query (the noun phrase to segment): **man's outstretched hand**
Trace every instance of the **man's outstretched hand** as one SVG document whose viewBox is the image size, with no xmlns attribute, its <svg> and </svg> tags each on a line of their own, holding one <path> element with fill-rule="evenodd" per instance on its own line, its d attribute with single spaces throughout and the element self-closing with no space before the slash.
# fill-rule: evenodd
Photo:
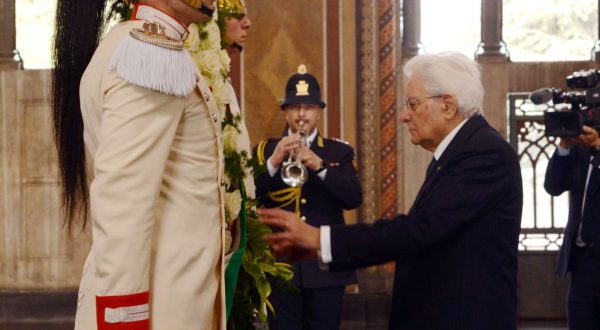
<svg viewBox="0 0 600 330">
<path fill-rule="evenodd" d="M 311 258 L 316 256 L 317 252 L 320 248 L 320 229 L 309 225 L 301 221 L 295 213 L 276 208 L 272 209 L 260 208 L 257 211 L 260 221 L 271 228 L 283 230 L 280 232 L 276 232 L 265 237 L 266 241 L 270 244 L 274 256 L 286 258 L 290 262 Z"/>
</svg>

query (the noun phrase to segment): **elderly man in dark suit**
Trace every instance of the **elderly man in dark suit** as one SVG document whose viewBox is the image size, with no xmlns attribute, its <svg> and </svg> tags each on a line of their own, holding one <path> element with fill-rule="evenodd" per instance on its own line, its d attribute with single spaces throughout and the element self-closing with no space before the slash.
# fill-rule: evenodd
<svg viewBox="0 0 600 330">
<path fill-rule="evenodd" d="M 459 53 L 417 55 L 405 64 L 404 75 L 406 81 L 404 106 L 400 118 L 407 126 L 412 143 L 433 152 L 433 159 L 427 171 L 427 176 L 409 212 L 388 220 L 381 220 L 371 224 L 311 227 L 297 220 L 295 215 L 279 209 L 261 209 L 259 213 L 264 223 L 285 230 L 267 237 L 275 253 L 293 258 L 305 258 L 316 255 L 334 271 L 367 266 L 394 260 L 396 264 L 390 329 L 431 330 L 516 330 L 516 299 L 517 250 L 522 204 L 522 183 L 517 155 L 501 135 L 487 123 L 481 114 L 484 94 L 478 64 Z"/>
<path fill-rule="evenodd" d="M 584 125 L 581 136 L 561 138 L 557 148 L 548 165 L 544 186 L 547 192 L 555 197 L 566 191 L 570 192 L 570 204 L 568 220 L 556 270 L 556 274 L 563 280 L 568 272 L 571 272 L 571 279 L 567 302 L 567 306 L 569 329 L 573 330 L 592 329 L 600 329 L 600 154 L 598 150 L 600 146 L 600 138 L 597 130 Z"/>
</svg>

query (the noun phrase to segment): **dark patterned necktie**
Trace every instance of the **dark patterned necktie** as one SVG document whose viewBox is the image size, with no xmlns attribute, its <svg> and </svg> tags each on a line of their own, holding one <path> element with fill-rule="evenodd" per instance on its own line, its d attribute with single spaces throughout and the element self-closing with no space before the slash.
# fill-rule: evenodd
<svg viewBox="0 0 600 330">
<path fill-rule="evenodd" d="M 435 172 L 436 172 L 437 168 L 437 160 L 433 157 L 427 169 L 426 174 L 425 181 L 428 181 Z"/>
</svg>

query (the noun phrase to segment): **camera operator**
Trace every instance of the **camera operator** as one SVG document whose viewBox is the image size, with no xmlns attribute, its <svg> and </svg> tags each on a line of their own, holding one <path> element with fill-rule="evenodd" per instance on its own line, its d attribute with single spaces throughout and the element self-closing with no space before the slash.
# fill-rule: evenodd
<svg viewBox="0 0 600 330">
<path fill-rule="evenodd" d="M 555 152 L 551 158 L 546 172 L 544 188 L 551 196 L 557 196 L 566 191 L 570 191 L 570 200 L 568 222 L 564 232 L 564 236 L 555 273 L 563 280 L 567 272 L 571 272 L 571 280 L 567 300 L 567 309 L 569 330 L 588 329 L 600 329 L 600 151 L 600 138 L 597 130 L 587 126 L 583 126 L 581 135 L 574 137 L 562 137 Z"/>
</svg>

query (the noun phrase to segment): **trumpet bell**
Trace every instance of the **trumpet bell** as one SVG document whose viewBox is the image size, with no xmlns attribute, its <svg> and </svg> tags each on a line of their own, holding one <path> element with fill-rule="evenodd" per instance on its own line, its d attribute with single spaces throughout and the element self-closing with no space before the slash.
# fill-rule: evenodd
<svg viewBox="0 0 600 330">
<path fill-rule="evenodd" d="M 305 166 L 300 163 L 289 163 L 283 167 L 281 173 L 281 177 L 285 184 L 291 187 L 301 187 L 306 181 L 308 177 L 308 172 Z"/>
</svg>

